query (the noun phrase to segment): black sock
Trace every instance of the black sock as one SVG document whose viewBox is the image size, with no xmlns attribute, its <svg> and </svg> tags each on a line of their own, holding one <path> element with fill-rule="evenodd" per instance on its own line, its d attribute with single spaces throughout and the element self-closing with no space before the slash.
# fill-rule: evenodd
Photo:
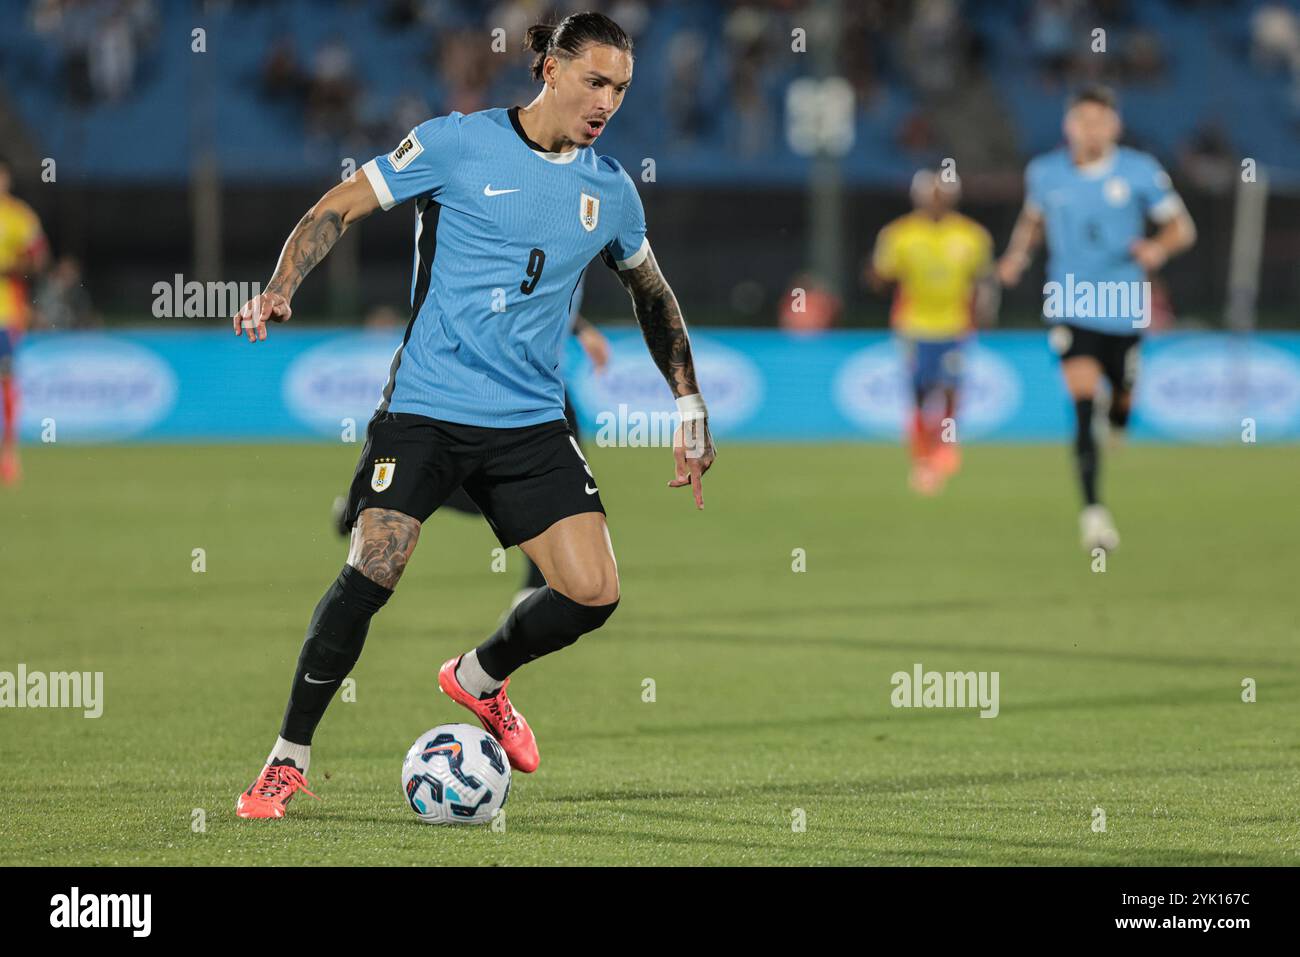
<svg viewBox="0 0 1300 957">
<path fill-rule="evenodd" d="M 1092 421 L 1094 405 L 1093 399 L 1083 399 L 1075 401 L 1076 423 L 1075 452 L 1076 464 L 1085 503 L 1090 506 L 1098 503 L 1096 488 L 1099 465 L 1099 452 L 1094 438 Z"/>
<path fill-rule="evenodd" d="M 573 643 L 582 635 L 601 627 L 617 607 L 618 601 L 600 606 L 583 605 L 548 587 L 543 587 L 519 604 L 496 631 L 476 649 L 478 662 L 486 673 L 497 680 L 503 680 L 524 663 L 561 649 Z"/>
<path fill-rule="evenodd" d="M 536 564 L 525 555 L 526 571 L 525 581 L 523 587 L 536 589 L 546 587 L 547 583 L 545 578 Z"/>
<path fill-rule="evenodd" d="M 315 730 L 333 696 L 360 656 L 371 618 L 388 600 L 393 591 L 374 582 L 350 565 L 345 567 L 315 608 L 300 655 L 280 733 L 285 740 L 298 744 L 310 745 Z"/>
<path fill-rule="evenodd" d="M 1124 430 L 1127 426 L 1130 416 L 1131 400 L 1128 394 L 1113 391 L 1108 413 L 1108 419 L 1112 428 L 1119 431 Z"/>
</svg>

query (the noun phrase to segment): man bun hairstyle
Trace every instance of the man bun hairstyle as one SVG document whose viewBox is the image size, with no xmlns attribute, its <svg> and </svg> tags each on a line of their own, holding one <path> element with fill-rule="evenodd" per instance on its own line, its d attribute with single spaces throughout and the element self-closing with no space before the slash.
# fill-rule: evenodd
<svg viewBox="0 0 1300 957">
<path fill-rule="evenodd" d="M 631 55 L 633 48 L 632 40 L 618 24 L 603 14 L 592 12 L 570 14 L 557 24 L 537 24 L 528 28 L 524 40 L 524 48 L 535 53 L 530 72 L 534 80 L 542 80 L 544 62 L 549 55 L 568 60 L 579 56 L 589 44 L 610 45 Z"/>
</svg>

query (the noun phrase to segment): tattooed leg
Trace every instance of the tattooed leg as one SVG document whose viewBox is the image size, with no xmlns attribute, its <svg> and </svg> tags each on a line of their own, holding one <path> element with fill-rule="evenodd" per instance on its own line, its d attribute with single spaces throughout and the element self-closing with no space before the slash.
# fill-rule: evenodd
<svg viewBox="0 0 1300 957">
<path fill-rule="evenodd" d="M 383 509 L 362 510 L 355 527 L 348 562 L 317 605 L 302 648 L 280 734 L 283 741 L 309 747 L 316 728 L 334 694 L 360 657 L 371 618 L 388 601 L 418 541 L 420 522 L 402 513 Z"/>
<path fill-rule="evenodd" d="M 391 591 L 395 588 L 418 541 L 421 522 L 403 513 L 390 509 L 369 508 L 361 511 L 353 531 L 347 564 L 362 573 L 365 577 Z"/>
</svg>

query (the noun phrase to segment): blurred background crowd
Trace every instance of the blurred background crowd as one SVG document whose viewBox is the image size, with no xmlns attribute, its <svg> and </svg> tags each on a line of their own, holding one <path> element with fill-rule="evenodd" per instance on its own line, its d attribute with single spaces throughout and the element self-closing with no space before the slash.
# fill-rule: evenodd
<svg viewBox="0 0 1300 957">
<path fill-rule="evenodd" d="M 820 45 L 834 46 L 833 68 L 853 89 L 852 146 L 835 164 L 846 193 L 845 275 L 852 277 L 879 227 L 907 207 L 906 186 L 917 169 L 953 156 L 964 179 L 966 206 L 1003 244 L 1019 203 L 1025 161 L 1060 142 L 1061 110 L 1069 89 L 1100 79 L 1119 89 L 1128 142 L 1161 158 L 1206 230 L 1207 242 L 1169 271 L 1176 304 L 1213 324 L 1223 301 L 1232 198 L 1244 157 L 1267 170 L 1272 192 L 1261 304 L 1264 322 L 1291 324 L 1300 282 L 1292 268 L 1300 238 L 1300 8 L 1283 0 L 722 0 L 589 0 L 561 4 L 521 0 L 195 0 L 0 0 L 0 137 L 22 194 L 41 214 L 67 276 L 82 269 L 110 321 L 138 308 L 149 279 L 221 265 L 223 277 L 257 280 L 300 209 L 339 175 L 340 163 L 361 164 L 431 115 L 527 102 L 534 96 L 520 42 L 528 24 L 574 9 L 600 8 L 636 39 L 636 82 L 600 147 L 634 170 L 653 157 L 656 179 L 641 184 L 654 236 L 677 251 L 675 281 L 684 285 L 704 322 L 778 323 L 790 286 L 802 280 L 842 325 L 883 323 L 885 305 L 857 282 L 824 282 L 808 274 L 807 195 L 818 167 L 789 140 L 787 96 L 792 80 L 815 73 Z M 367 268 L 348 295 L 321 296 L 321 315 L 391 304 L 405 270 L 409 223 L 373 229 L 358 257 Z M 199 171 L 216 180 L 222 214 L 216 258 L 198 256 L 195 217 L 218 217 L 189 191 Z M 1022 291 L 1009 299 L 1011 321 L 1034 322 L 1032 294 Z M 64 191 L 45 190 L 39 173 L 44 159 L 54 158 Z M 610 290 L 594 290 L 594 312 L 617 307 Z M 120 234 L 128 216 L 143 235 Z"/>
</svg>

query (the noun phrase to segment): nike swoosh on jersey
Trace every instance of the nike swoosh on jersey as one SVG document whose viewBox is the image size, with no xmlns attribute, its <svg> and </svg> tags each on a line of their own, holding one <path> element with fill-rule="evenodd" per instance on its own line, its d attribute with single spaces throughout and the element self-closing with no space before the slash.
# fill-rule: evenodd
<svg viewBox="0 0 1300 957">
<path fill-rule="evenodd" d="M 584 488 L 586 494 L 590 495 L 595 494 L 598 490 L 598 488 L 591 487 L 590 485 L 585 485 Z"/>
<path fill-rule="evenodd" d="M 332 683 L 338 679 L 314 680 L 310 677 L 310 674 L 305 674 L 304 678 L 308 683 L 321 685 L 323 684 Z"/>
<path fill-rule="evenodd" d="M 484 188 L 484 195 L 490 197 L 520 191 L 520 188 L 510 189 L 493 190 L 488 183 Z"/>
</svg>

